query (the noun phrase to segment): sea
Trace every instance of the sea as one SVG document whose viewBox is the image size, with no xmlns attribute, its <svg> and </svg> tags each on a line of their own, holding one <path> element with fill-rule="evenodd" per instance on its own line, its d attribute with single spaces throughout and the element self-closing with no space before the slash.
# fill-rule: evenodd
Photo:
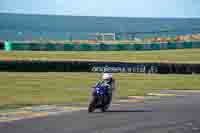
<svg viewBox="0 0 200 133">
<path fill-rule="evenodd" d="M 136 38 L 142 38 L 158 36 L 171 36 L 193 34 L 200 33 L 200 18 L 144 18 L 110 17 L 81 16 L 44 15 L 17 14 L 4 13 L 0 13 L 0 40 L 22 41 L 25 40 L 36 40 L 40 39 L 45 40 L 78 40 L 82 40 L 95 39 L 95 33 L 113 33 L 113 32 L 121 34 L 121 39 L 126 39 L 126 33 L 134 33 Z"/>
</svg>

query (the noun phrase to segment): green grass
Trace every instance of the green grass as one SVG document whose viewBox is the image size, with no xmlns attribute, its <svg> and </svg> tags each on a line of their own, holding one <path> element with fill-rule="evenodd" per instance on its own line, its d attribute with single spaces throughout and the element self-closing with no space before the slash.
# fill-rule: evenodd
<svg viewBox="0 0 200 133">
<path fill-rule="evenodd" d="M 54 104 L 77 103 L 84 103 L 88 101 L 90 96 L 91 91 L 90 87 L 94 85 L 99 78 L 101 74 L 93 73 L 22 73 L 4 72 L 0 72 L 0 109 L 22 107 L 20 106 L 47 104 Z M 141 52 L 129 51 L 105 52 L 38 52 L 24 51 L 0 52 L 0 60 L 69 60 L 75 60 L 108 61 L 140 62 L 165 62 L 188 63 L 200 63 L 200 49 L 183 49 L 181 50 L 173 50 L 151 51 L 145 51 Z M 117 82 L 117 87 L 116 98 L 125 98 L 132 95 L 144 95 L 149 92 L 161 90 L 166 89 L 191 89 L 196 90 L 200 89 L 200 75 L 155 75 L 133 74 L 113 74 L 116 78 Z"/>
<path fill-rule="evenodd" d="M 92 52 L 72 52 L 68 51 L 62 52 L 35 52 L 31 51 L 5 52 L 1 51 L 0 54 L 0 60 L 15 60 L 13 59 L 20 60 L 80 60 L 101 61 L 113 61 L 134 62 L 166 62 L 187 63 L 200 63 L 200 49 L 180 49 L 178 50 L 171 50 L 151 51 L 122 51 Z"/>
<path fill-rule="evenodd" d="M 91 91 L 90 87 L 94 85 L 99 78 L 101 74 L 93 73 L 22 73 L 4 72 L 0 72 L 0 109 L 7 108 L 13 108 L 17 107 L 30 105 L 51 104 L 81 103 L 88 102 L 90 95 Z M 113 74 L 117 82 L 117 89 L 115 97 L 118 98 L 126 98 L 127 96 L 140 95 L 144 95 L 149 92 L 161 90 L 166 89 L 189 89 L 196 90 L 200 89 L 200 75 L 155 75 L 133 74 L 127 74 Z"/>
</svg>

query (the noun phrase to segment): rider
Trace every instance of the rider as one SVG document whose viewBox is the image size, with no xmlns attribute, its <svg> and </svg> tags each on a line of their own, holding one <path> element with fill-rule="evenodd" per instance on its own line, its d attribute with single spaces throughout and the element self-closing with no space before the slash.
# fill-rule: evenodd
<svg viewBox="0 0 200 133">
<path fill-rule="evenodd" d="M 109 101 L 108 99 L 109 103 L 110 103 L 112 99 L 112 94 L 115 89 L 116 89 L 115 85 L 115 81 L 114 78 L 113 78 L 111 73 L 103 73 L 102 78 L 101 84 L 104 86 L 106 86 L 109 90 L 108 91 L 109 97 Z"/>
</svg>

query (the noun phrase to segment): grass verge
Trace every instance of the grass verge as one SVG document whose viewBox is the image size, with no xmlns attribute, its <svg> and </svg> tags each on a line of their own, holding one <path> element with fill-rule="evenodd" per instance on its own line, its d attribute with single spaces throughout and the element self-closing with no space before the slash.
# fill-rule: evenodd
<svg viewBox="0 0 200 133">
<path fill-rule="evenodd" d="M 62 52 L 56 52 L 26 51 L 17 51 L 7 52 L 1 51 L 0 54 L 0 60 L 70 60 L 99 61 L 111 61 L 132 62 L 166 62 L 187 63 L 200 63 L 200 49 L 181 49 L 177 50 L 170 50 L 150 51 L 115 51 L 99 52 L 95 51 L 91 52 L 83 52 L 85 51 L 79 52 L 72 52 L 68 51 Z"/>
<path fill-rule="evenodd" d="M 100 78 L 100 74 L 96 73 L 22 73 L 4 72 L 0 72 L 0 109 L 21 107 L 24 106 L 50 104 L 56 104 L 79 103 L 83 103 L 88 102 L 89 98 L 90 98 L 91 88 L 96 82 Z M 116 77 L 117 85 L 117 90 L 115 96 L 117 98 L 126 98 L 129 96 L 137 95 L 140 96 L 150 92 L 155 91 L 166 89 L 185 89 L 200 90 L 200 75 L 156 75 L 134 74 L 124 74 L 114 74 L 114 77 Z"/>
</svg>

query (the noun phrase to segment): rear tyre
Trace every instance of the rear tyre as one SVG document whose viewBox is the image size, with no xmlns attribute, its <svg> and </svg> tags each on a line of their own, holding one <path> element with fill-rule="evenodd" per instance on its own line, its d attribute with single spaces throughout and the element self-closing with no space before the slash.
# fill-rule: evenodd
<svg viewBox="0 0 200 133">
<path fill-rule="evenodd" d="M 101 112 L 106 112 L 108 110 L 109 106 L 110 105 L 106 105 L 101 108 Z"/>
<path fill-rule="evenodd" d="M 95 108 L 95 99 L 93 98 L 89 105 L 88 109 L 88 113 L 90 113 L 94 112 Z"/>
<path fill-rule="evenodd" d="M 101 107 L 101 112 L 106 112 L 108 110 L 109 106 L 109 100 L 108 102 L 109 98 L 107 97 L 105 97 L 104 102 L 104 104 L 102 108 Z"/>
<path fill-rule="evenodd" d="M 101 112 L 106 112 L 107 109 L 104 107 L 102 107 L 101 110 Z"/>
</svg>

